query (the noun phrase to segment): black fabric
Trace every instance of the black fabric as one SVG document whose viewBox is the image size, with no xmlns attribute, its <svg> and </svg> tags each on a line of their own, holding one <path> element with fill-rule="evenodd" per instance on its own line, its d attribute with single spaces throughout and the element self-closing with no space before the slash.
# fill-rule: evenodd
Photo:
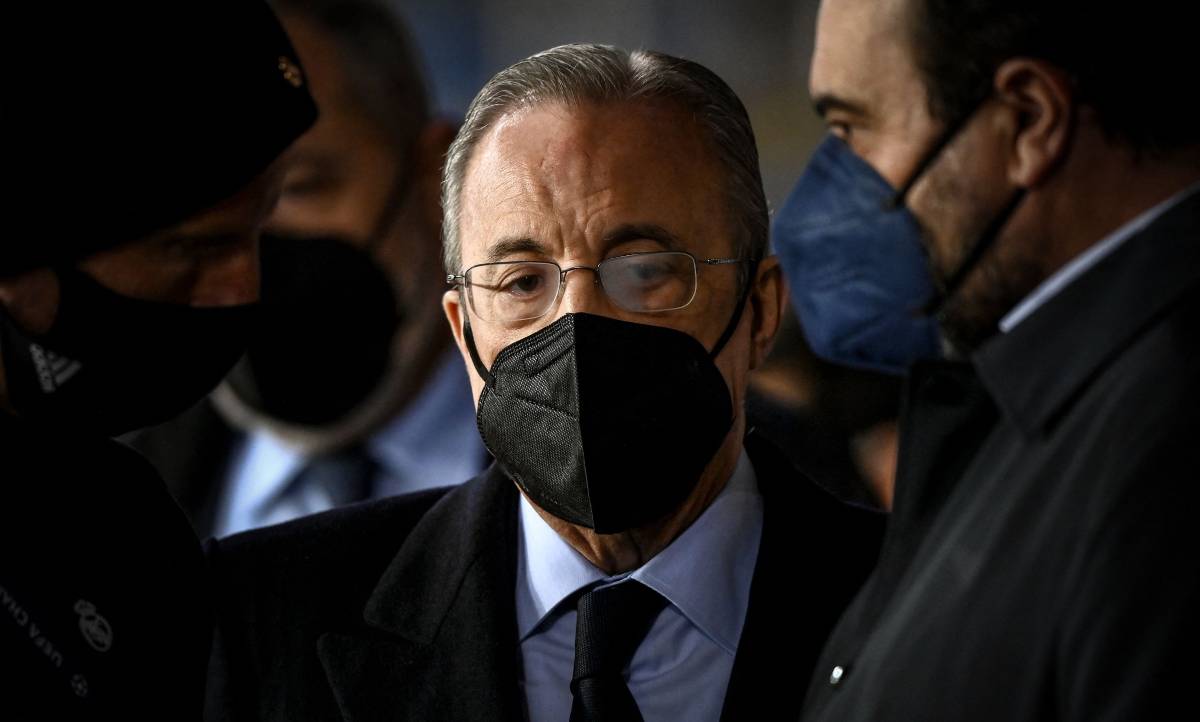
<svg viewBox="0 0 1200 722">
<path fill-rule="evenodd" d="M 830 416 L 807 408 L 797 408 L 786 405 L 751 387 L 746 391 L 745 408 L 747 427 L 778 448 L 794 466 L 842 501 L 869 509 L 879 509 L 879 502 L 874 498 L 868 482 L 863 478 L 852 455 L 851 438 Z"/>
<path fill-rule="evenodd" d="M 87 3 L 72 5 L 70 14 L 48 3 L 7 3 L 0 21 L 9 31 L 4 46 L 4 63 L 21 69 L 6 89 L 4 166 L 14 192 L 8 224 L 22 230 L 0 245 L 0 278 L 41 266 L 70 262 L 175 224 L 235 194 L 259 174 L 316 119 L 316 112 L 304 75 L 286 35 L 262 0 L 188 0 L 171 2 Z"/>
<path fill-rule="evenodd" d="M 219 620 L 209 687 L 208 720 L 520 720 L 523 716 L 515 605 L 518 496 L 514 484 L 496 466 L 461 487 L 357 505 L 209 543 Z M 792 719 L 798 711 L 794 680 L 807 675 L 830 628 L 867 573 L 879 549 L 881 517 L 841 504 L 797 472 L 770 446 L 751 436 L 746 443 L 764 498 L 764 531 L 750 593 L 750 603 L 721 719 Z"/>
<path fill-rule="evenodd" d="M 393 338 L 402 320 L 397 294 L 388 275 L 369 253 L 347 241 L 330 238 L 287 238 L 263 236 L 260 251 L 262 281 L 258 316 L 244 357 L 227 377 L 231 389 L 249 406 L 273 418 L 293 424 L 316 427 L 335 423 L 360 406 L 382 382 L 391 362 Z"/>
<path fill-rule="evenodd" d="M 637 704 L 624 679 L 624 671 L 629 665 L 635 651 L 666 604 L 666 598 L 634 579 L 617 585 L 588 591 L 580 596 L 576 603 L 577 611 L 574 664 L 571 688 L 573 700 L 570 722 L 639 722 L 643 719 Z"/>
<path fill-rule="evenodd" d="M 994 337 L 966 364 L 932 363 L 913 369 L 901 421 L 900 463 L 895 505 L 879 567 L 840 622 L 812 679 L 804 720 L 1031 720 L 1096 721 L 1172 719 L 1191 706 L 1192 657 L 1200 641 L 1200 543 L 1193 528 L 1200 497 L 1195 461 L 1196 432 L 1200 425 L 1200 197 L 1195 194 L 1120 247 L 1007 334 Z"/>
<path fill-rule="evenodd" d="M 673 329 L 581 313 L 568 314 L 547 327 L 504 348 L 496 358 L 479 402 L 478 423 L 487 448 L 536 504 L 560 518 L 607 534 L 651 523 L 674 510 L 689 495 L 732 425 L 733 413 L 728 386 L 704 347 L 690 335 Z"/>
<path fill-rule="evenodd" d="M 10 403 L 25 421 L 46 424 L 56 429 L 71 428 L 111 437 L 164 421 L 184 411 L 215 387 L 243 353 L 257 306 L 253 305 L 202 307 L 137 299 L 116 293 L 76 268 L 57 268 L 60 296 L 53 324 L 45 334 L 28 334 L 0 307 L 0 354 L 3 358 L 6 388 Z"/>
<path fill-rule="evenodd" d="M 206 398 L 179 416 L 163 424 L 147 428 L 125 436 L 120 440 L 145 456 L 160 473 L 168 490 L 183 509 L 198 537 L 204 539 L 214 534 L 222 491 L 243 436 L 222 418 L 210 399 Z"/>
<path fill-rule="evenodd" d="M 3 450 L 4 479 L 0 487 L 0 720 L 77 720 L 188 720 L 200 718 L 212 619 L 205 566 L 199 543 L 151 467 L 136 454 L 108 440 L 83 438 L 63 430 L 38 430 L 0 412 L 0 446 Z"/>
<path fill-rule="evenodd" d="M 746 448 L 757 476 L 764 503 L 763 533 L 751 587 L 748 611 L 740 639 L 721 717 L 722 722 L 737 722 L 748 719 L 794 719 L 800 708 L 800 682 L 811 674 L 827 636 L 875 564 L 883 537 L 885 516 L 841 502 L 794 467 L 782 453 L 767 440 L 752 432 L 746 439 Z"/>
<path fill-rule="evenodd" d="M 219 618 L 210 673 L 207 720 L 521 720 L 520 700 L 516 682 L 515 558 L 517 508 L 514 487 L 494 470 L 467 485 L 345 507 L 280 525 L 207 542 Z"/>
</svg>

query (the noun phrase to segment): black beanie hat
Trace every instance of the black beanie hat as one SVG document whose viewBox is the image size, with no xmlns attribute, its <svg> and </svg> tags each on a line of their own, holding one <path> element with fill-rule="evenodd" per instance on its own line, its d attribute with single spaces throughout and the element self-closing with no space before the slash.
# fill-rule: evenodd
<svg viewBox="0 0 1200 722">
<path fill-rule="evenodd" d="M 176 224 L 232 196 L 254 179 L 315 120 L 316 111 L 298 58 L 280 25 L 263 0 L 159 0 L 127 3 L 12 3 L 21 7 L 0 11 L 6 30 L 15 40 L 4 53 L 10 82 L 0 89 L 4 103 L 3 142 L 8 144 L 7 195 L 12 213 L 0 216 L 0 278 L 50 264 L 70 262 Z"/>
</svg>

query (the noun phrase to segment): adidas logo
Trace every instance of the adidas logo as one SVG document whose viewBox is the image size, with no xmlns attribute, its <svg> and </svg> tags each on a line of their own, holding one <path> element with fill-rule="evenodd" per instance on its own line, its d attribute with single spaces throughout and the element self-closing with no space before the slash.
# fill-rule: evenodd
<svg viewBox="0 0 1200 722">
<path fill-rule="evenodd" d="M 43 392 L 48 394 L 53 393 L 62 386 L 83 367 L 80 363 L 46 350 L 38 344 L 30 344 L 30 354 Z"/>
</svg>

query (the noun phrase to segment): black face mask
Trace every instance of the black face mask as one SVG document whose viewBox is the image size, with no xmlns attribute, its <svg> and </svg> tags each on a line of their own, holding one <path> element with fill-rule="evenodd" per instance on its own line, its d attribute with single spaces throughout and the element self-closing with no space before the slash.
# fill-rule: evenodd
<svg viewBox="0 0 1200 722">
<path fill-rule="evenodd" d="M 469 326 L 464 331 L 475 366 L 486 384 L 480 398 L 477 422 L 486 446 L 505 471 L 538 506 L 563 520 L 604 533 L 615 533 L 642 526 L 666 516 L 686 500 L 731 428 L 734 416 L 729 389 L 713 361 L 735 330 L 744 304 L 744 298 L 711 354 L 692 336 L 676 330 L 581 313 L 567 315 L 543 329 L 502 349 L 489 372 L 479 358 Z"/>
<path fill-rule="evenodd" d="M 245 355 L 226 380 L 239 399 L 254 409 L 277 420 L 304 426 L 320 426 L 334 423 L 355 409 L 377 388 L 389 369 L 393 339 L 402 319 L 392 280 L 367 252 L 343 241 L 323 238 L 285 238 L 264 236 L 261 243 L 262 290 L 259 319 Z"/>
<path fill-rule="evenodd" d="M 55 321 L 47 334 L 28 335 L 0 307 L 0 335 L 10 404 L 24 420 L 56 427 L 113 436 L 168 420 L 201 399 L 220 381 L 244 350 L 255 305 L 204 308 L 140 300 L 118 294 L 75 268 L 55 269 L 60 283 L 60 299 Z"/>
</svg>

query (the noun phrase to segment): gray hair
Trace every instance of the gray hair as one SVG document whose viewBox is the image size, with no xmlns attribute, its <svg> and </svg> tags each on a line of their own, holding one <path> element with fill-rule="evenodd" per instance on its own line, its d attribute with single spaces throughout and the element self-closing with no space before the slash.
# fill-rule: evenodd
<svg viewBox="0 0 1200 722">
<path fill-rule="evenodd" d="M 628 51 L 606 45 L 574 44 L 555 47 L 522 60 L 495 75 L 472 101 L 462 126 L 447 155 L 442 186 L 444 259 L 448 273 L 461 273 L 461 196 L 467 167 L 475 147 L 497 121 L 515 111 L 551 101 L 575 105 L 587 102 L 604 103 L 663 99 L 688 110 L 711 141 L 716 157 L 725 171 L 730 212 L 738 258 L 757 263 L 767 252 L 769 219 L 753 132 L 746 110 L 732 89 L 713 72 L 694 62 L 651 51 Z M 743 263 L 741 281 L 744 287 L 750 270 Z"/>
</svg>

